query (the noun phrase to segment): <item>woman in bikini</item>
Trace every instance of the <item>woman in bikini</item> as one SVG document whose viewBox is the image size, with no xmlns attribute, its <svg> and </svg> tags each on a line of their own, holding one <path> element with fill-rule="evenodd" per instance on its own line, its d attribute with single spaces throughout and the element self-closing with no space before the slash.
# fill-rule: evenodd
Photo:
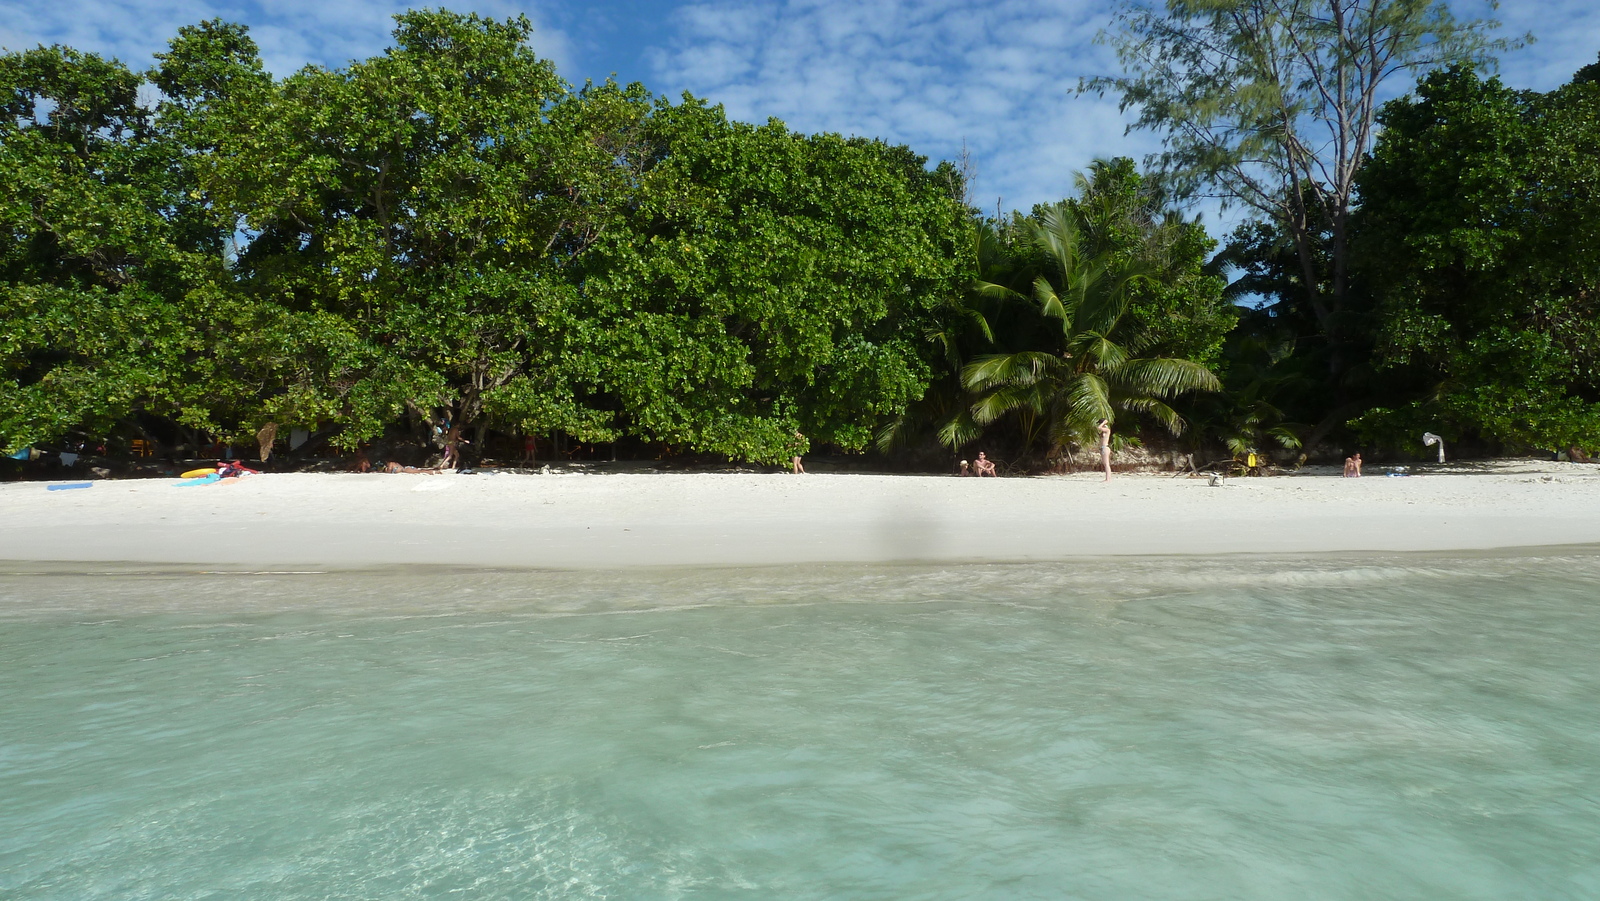
<svg viewBox="0 0 1600 901">
<path fill-rule="evenodd" d="M 1100 443 L 1099 447 L 1105 483 L 1112 480 L 1110 441 L 1111 437 L 1111 428 L 1107 419 L 1103 418 L 1096 423 L 1096 429 L 1099 435 Z"/>
</svg>

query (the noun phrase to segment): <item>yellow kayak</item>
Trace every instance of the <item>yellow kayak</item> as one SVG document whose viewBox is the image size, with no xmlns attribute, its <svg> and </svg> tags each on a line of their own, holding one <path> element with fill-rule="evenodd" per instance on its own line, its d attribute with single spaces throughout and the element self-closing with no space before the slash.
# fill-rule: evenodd
<svg viewBox="0 0 1600 901">
<path fill-rule="evenodd" d="M 188 479 L 204 477 L 210 475 L 214 475 L 217 471 L 213 465 L 212 467 L 190 470 L 181 474 L 181 478 Z"/>
</svg>

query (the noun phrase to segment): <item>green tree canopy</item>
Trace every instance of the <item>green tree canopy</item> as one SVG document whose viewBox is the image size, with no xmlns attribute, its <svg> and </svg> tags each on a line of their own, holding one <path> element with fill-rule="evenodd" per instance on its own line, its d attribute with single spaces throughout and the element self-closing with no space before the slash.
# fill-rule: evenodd
<svg viewBox="0 0 1600 901">
<path fill-rule="evenodd" d="M 1109 37 L 1127 74 L 1089 80 L 1087 88 L 1120 94 L 1123 108 L 1137 108 L 1135 127 L 1161 132 L 1165 150 L 1151 159 L 1167 183 L 1181 195 L 1206 194 L 1243 206 L 1277 224 L 1292 240 L 1302 272 L 1300 282 L 1323 335 L 1336 346 L 1328 360 L 1336 372 L 1346 364 L 1338 348 L 1351 332 L 1347 319 L 1349 218 L 1353 208 L 1357 176 L 1376 135 L 1376 113 L 1393 79 L 1459 61 L 1489 62 L 1491 53 L 1510 44 L 1487 38 L 1498 22 L 1458 19 L 1445 0 L 1168 0 L 1164 3 L 1125 0 Z M 1316 271 L 1325 227 L 1328 273 Z"/>
<path fill-rule="evenodd" d="M 182 149 L 167 140 L 160 124 L 138 100 L 142 77 L 115 61 L 57 46 L 0 55 L 0 234 L 0 401 L 0 446 L 12 449 L 81 428 L 100 434 L 147 411 L 189 422 L 206 419 L 205 405 L 188 374 L 207 350 L 193 326 L 200 292 L 220 271 L 220 238 L 187 188 Z"/>
<path fill-rule="evenodd" d="M 991 331 L 1002 352 L 976 355 L 962 370 L 964 387 L 977 393 L 970 410 L 971 422 L 981 427 L 1011 413 L 1020 417 L 1025 445 L 1042 435 L 1055 447 L 1092 443 L 1096 420 L 1143 416 L 1178 434 L 1185 422 L 1167 401 L 1188 392 L 1217 390 L 1218 382 L 1203 361 L 1214 360 L 1234 316 L 1222 296 L 1223 280 L 1205 271 L 1204 258 L 1213 245 L 1198 225 L 1162 211 L 1159 196 L 1148 191 L 1129 159 L 1096 164 L 1088 175 L 1079 177 L 1079 196 L 1014 220 L 989 252 L 977 293 L 995 305 Z M 959 418 L 946 427 L 946 439 L 960 439 L 966 430 Z"/>
<path fill-rule="evenodd" d="M 969 242 L 967 212 L 950 194 L 950 172 L 928 170 L 924 158 L 883 142 L 795 134 L 775 120 L 759 126 L 728 122 L 721 110 L 687 97 L 679 104 L 658 103 L 644 126 L 650 161 L 622 227 L 603 236 L 581 267 L 583 303 L 596 326 L 579 353 L 598 361 L 596 383 L 636 434 L 741 458 L 779 459 L 795 449 L 794 432 L 853 451 L 868 445 L 876 425 L 922 395 L 930 376 L 922 332 L 933 311 L 955 298 L 971 275 L 959 250 Z"/>
<path fill-rule="evenodd" d="M 1361 422 L 1374 432 L 1456 432 L 1523 447 L 1593 446 L 1600 436 L 1600 195 L 1600 83 L 1580 81 L 1546 94 L 1512 90 L 1467 68 L 1455 68 L 1426 78 L 1415 95 L 1389 104 L 1382 115 L 1384 131 L 1361 182 L 1362 208 L 1358 223 L 1361 273 L 1377 299 L 1378 357 L 1388 372 L 1387 392 L 1398 401 L 1370 413 Z"/>
</svg>

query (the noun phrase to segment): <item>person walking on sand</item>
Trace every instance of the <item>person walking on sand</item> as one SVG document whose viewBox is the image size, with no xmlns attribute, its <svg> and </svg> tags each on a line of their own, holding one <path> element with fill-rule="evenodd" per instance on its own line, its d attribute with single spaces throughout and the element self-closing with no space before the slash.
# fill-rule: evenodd
<svg viewBox="0 0 1600 901">
<path fill-rule="evenodd" d="M 797 430 L 794 434 L 797 444 L 797 451 L 792 457 L 791 462 L 791 474 L 805 474 L 805 470 L 802 462 L 802 456 L 798 451 L 799 448 L 804 441 L 804 438 L 801 432 Z"/>
<path fill-rule="evenodd" d="M 460 468 L 461 456 L 460 445 L 471 443 L 461 436 L 461 429 L 459 425 L 452 425 L 447 431 L 444 441 L 444 452 L 439 469 L 445 471 L 452 471 Z"/>
<path fill-rule="evenodd" d="M 993 477 L 997 477 L 997 469 L 995 464 L 991 461 L 987 459 L 985 452 L 980 451 L 973 465 L 974 475 L 981 477 L 986 476 Z"/>
<path fill-rule="evenodd" d="M 1348 457 L 1344 464 L 1343 477 L 1350 478 L 1358 478 L 1362 475 L 1361 471 L 1362 463 L 1361 454 L 1357 452 Z"/>
<path fill-rule="evenodd" d="M 1096 427 L 1099 437 L 1099 448 L 1104 477 L 1103 481 L 1108 483 L 1112 480 L 1111 457 L 1111 429 L 1108 419 L 1102 418 L 1096 422 Z"/>
</svg>

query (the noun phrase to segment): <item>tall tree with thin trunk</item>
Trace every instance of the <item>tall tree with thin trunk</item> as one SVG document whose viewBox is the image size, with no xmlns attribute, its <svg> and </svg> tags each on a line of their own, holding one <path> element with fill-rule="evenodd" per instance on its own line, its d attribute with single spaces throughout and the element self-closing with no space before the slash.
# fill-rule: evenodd
<svg viewBox="0 0 1600 901">
<path fill-rule="evenodd" d="M 1087 79 L 1083 89 L 1120 94 L 1122 108 L 1138 110 L 1133 127 L 1163 133 L 1163 150 L 1148 161 L 1180 196 L 1218 198 L 1226 205 L 1241 205 L 1279 224 L 1295 242 L 1308 303 L 1333 351 L 1330 356 L 1335 374 L 1344 367 L 1342 316 L 1348 309 L 1349 227 L 1357 174 L 1373 143 L 1379 105 L 1407 87 L 1414 74 L 1457 63 L 1491 64 L 1493 55 L 1522 42 L 1490 37 L 1500 23 L 1487 19 L 1459 19 L 1444 0 L 1168 0 L 1163 4 L 1124 0 L 1103 40 L 1113 45 L 1126 72 L 1122 76 Z M 1327 227 L 1328 271 L 1319 271 L 1318 246 Z"/>
</svg>

